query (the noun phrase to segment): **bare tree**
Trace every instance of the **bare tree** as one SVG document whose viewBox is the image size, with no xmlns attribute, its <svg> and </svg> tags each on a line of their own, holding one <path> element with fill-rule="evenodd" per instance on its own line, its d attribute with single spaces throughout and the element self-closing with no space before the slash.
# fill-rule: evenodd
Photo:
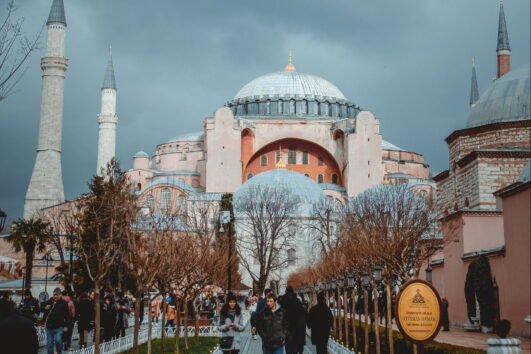
<svg viewBox="0 0 531 354">
<path fill-rule="evenodd" d="M 343 212 L 344 207 L 337 199 L 330 197 L 324 197 L 317 203 L 313 205 L 312 212 L 310 218 L 304 223 L 304 227 L 308 230 L 312 238 L 314 248 L 317 248 L 320 254 L 327 256 L 331 250 L 335 248 L 338 244 L 340 239 L 339 236 L 340 226 L 342 222 Z"/>
<path fill-rule="evenodd" d="M 295 214 L 297 210 L 296 202 L 288 189 L 277 186 L 252 186 L 245 195 L 240 196 L 235 200 L 234 207 L 236 214 L 236 221 L 238 237 L 237 248 L 242 265 L 248 272 L 260 293 L 264 290 L 271 274 L 284 268 L 288 260 L 285 253 L 291 245 L 298 225 Z"/>
<path fill-rule="evenodd" d="M 15 0 L 10 0 L 7 5 L 4 19 L 0 24 L 0 102 L 12 94 L 14 89 L 24 74 L 26 70 L 23 66 L 26 61 L 32 52 L 39 49 L 39 42 L 44 26 L 36 36 L 32 38 L 26 36 L 23 31 L 24 21 L 23 17 L 17 18 L 15 14 L 17 10 Z"/>
</svg>

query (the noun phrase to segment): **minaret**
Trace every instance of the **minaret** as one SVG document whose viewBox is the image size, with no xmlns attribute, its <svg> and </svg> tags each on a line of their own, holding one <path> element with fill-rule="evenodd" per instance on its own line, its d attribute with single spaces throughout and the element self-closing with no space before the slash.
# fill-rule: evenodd
<svg viewBox="0 0 531 354">
<path fill-rule="evenodd" d="M 115 155 L 116 127 L 118 122 L 118 118 L 116 114 L 116 105 L 117 91 L 113 65 L 111 48 L 109 48 L 109 59 L 101 91 L 101 108 L 99 116 L 98 114 L 99 134 L 98 144 L 97 167 L 97 174 L 102 175 L 102 169 L 105 170 L 107 164 Z"/>
<path fill-rule="evenodd" d="M 475 62 L 475 58 L 476 57 L 472 58 L 472 74 L 471 83 L 470 100 L 469 105 L 470 103 L 470 108 L 474 107 L 479 98 L 479 94 L 477 81 L 476 72 Z"/>
<path fill-rule="evenodd" d="M 42 79 L 42 87 L 40 113 L 40 122 L 36 160 L 26 195 L 24 209 L 24 218 L 31 218 L 41 209 L 64 201 L 64 193 L 61 164 L 62 129 L 64 86 L 65 73 L 69 62 L 65 57 L 66 21 L 63 0 L 53 0 L 47 23 L 47 34 L 46 55 L 41 59 Z"/>
<path fill-rule="evenodd" d="M 497 78 L 499 78 L 505 74 L 510 71 L 510 48 L 504 12 L 503 1 L 504 0 L 500 0 L 499 23 L 498 31 L 497 48 Z"/>
</svg>

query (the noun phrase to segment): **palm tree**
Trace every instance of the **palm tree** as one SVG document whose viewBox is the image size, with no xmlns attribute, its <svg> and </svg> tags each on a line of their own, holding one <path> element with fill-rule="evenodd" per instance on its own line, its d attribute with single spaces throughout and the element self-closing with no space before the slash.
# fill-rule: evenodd
<svg viewBox="0 0 531 354">
<path fill-rule="evenodd" d="M 35 251 L 42 252 L 46 249 L 46 245 L 48 237 L 48 223 L 39 218 L 32 218 L 28 220 L 20 219 L 13 223 L 10 235 L 6 239 L 12 246 L 15 252 L 25 252 L 26 260 L 25 288 L 29 290 L 31 287 L 32 272 L 33 260 L 35 255 Z"/>
</svg>

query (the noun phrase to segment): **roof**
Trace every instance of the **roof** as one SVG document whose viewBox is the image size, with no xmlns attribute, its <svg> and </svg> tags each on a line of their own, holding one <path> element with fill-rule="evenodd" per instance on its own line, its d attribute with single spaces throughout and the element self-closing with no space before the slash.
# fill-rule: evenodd
<svg viewBox="0 0 531 354">
<path fill-rule="evenodd" d="M 501 51 L 503 50 L 510 51 L 510 47 L 506 25 L 505 17 L 504 12 L 503 2 L 500 2 L 499 21 L 498 33 L 497 46 L 497 51 Z"/>
<path fill-rule="evenodd" d="M 499 122 L 504 122 L 526 120 L 531 119 L 530 71 L 529 67 L 509 72 L 495 81 L 481 96 L 470 112 L 467 125 L 468 128 Z"/>
<path fill-rule="evenodd" d="M 334 85 L 328 81 L 320 77 L 295 71 L 280 71 L 261 76 L 251 81 L 242 87 L 235 96 L 234 99 L 251 98 L 251 99 L 268 96 L 291 97 L 322 98 L 327 97 L 338 100 L 347 100 L 342 92 Z"/>
<path fill-rule="evenodd" d="M 195 132 L 182 134 L 174 137 L 165 142 L 167 143 L 174 142 L 191 142 L 204 141 L 204 132 L 200 131 L 199 132 Z"/>
<path fill-rule="evenodd" d="M 63 0 L 53 0 L 49 15 L 47 22 L 47 24 L 54 23 L 61 23 L 65 25 L 66 25 L 66 19 Z"/>
<path fill-rule="evenodd" d="M 112 89 L 117 90 L 115 76 L 114 72 L 112 56 L 110 56 L 108 62 L 102 87 L 102 89 Z"/>
<path fill-rule="evenodd" d="M 404 151 L 403 149 L 387 141 L 382 139 L 382 143 L 381 145 L 383 150 L 389 150 L 400 151 Z"/>
</svg>

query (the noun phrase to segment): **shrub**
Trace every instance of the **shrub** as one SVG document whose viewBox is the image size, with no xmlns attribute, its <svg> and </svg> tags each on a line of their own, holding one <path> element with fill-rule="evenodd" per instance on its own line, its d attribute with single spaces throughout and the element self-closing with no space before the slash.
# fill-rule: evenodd
<svg viewBox="0 0 531 354">
<path fill-rule="evenodd" d="M 502 319 L 497 322 L 495 326 L 495 333 L 501 338 L 506 338 L 509 333 L 511 329 L 511 323 L 510 321 L 506 319 Z"/>
</svg>

